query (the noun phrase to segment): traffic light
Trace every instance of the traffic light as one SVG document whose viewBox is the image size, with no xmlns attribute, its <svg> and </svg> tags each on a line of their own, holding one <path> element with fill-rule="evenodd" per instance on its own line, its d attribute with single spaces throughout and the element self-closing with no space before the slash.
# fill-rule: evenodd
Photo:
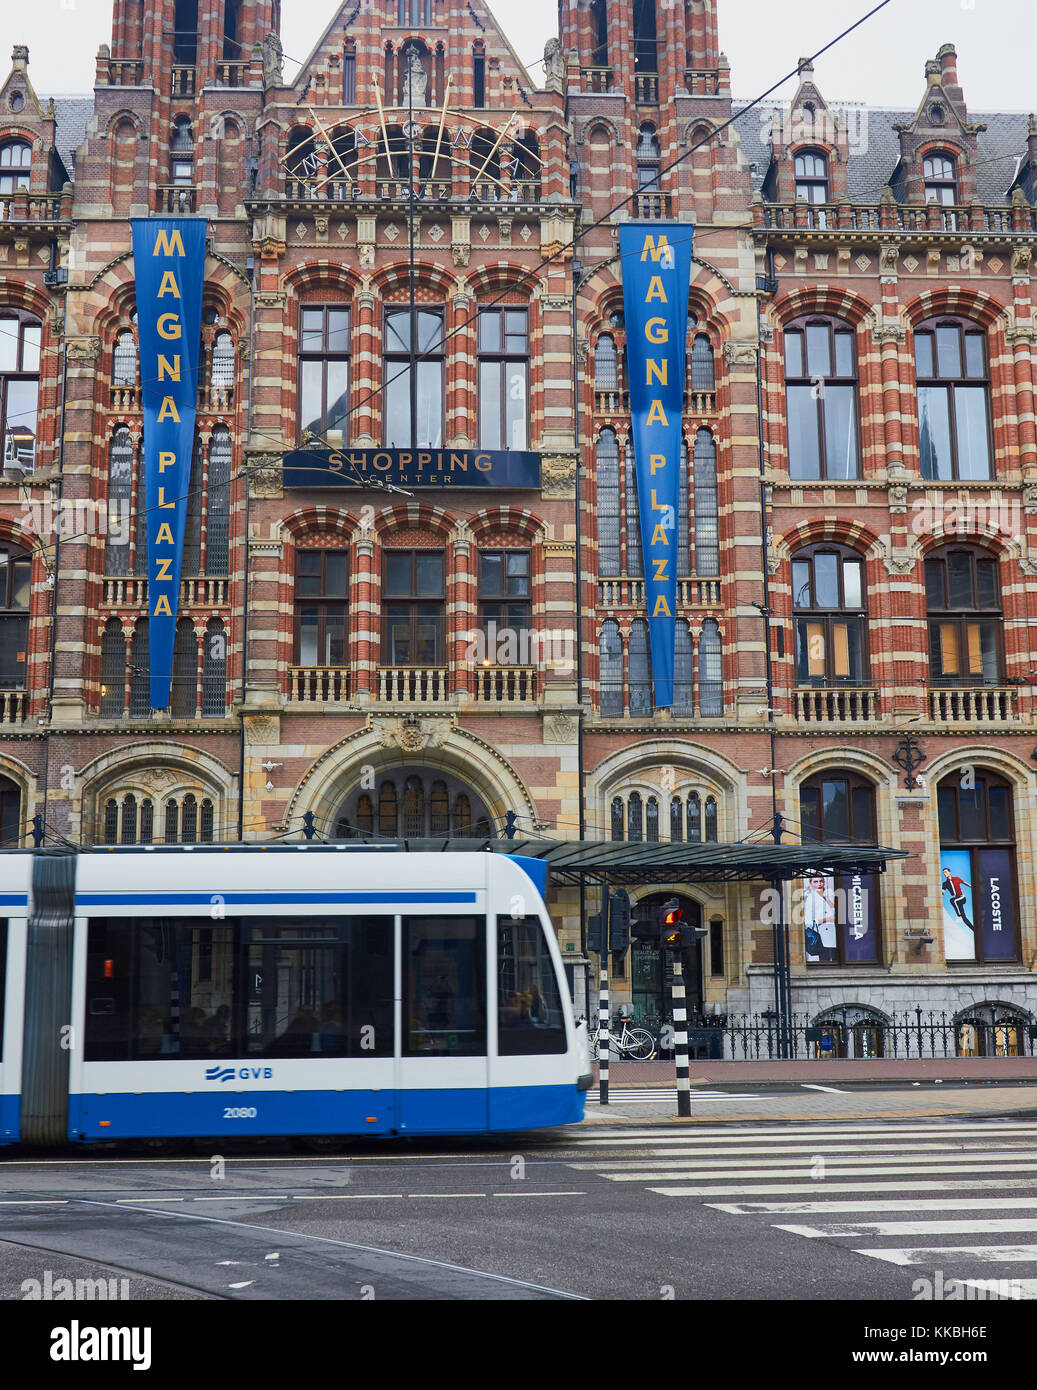
<svg viewBox="0 0 1037 1390">
<path fill-rule="evenodd" d="M 587 947 L 588 953 L 592 952 L 600 955 L 604 954 L 605 948 L 603 926 L 603 919 L 601 914 L 596 914 L 588 918 L 587 929 Z"/>
<path fill-rule="evenodd" d="M 609 948 L 614 952 L 625 952 L 630 946 L 631 905 L 628 893 L 624 890 L 614 890 L 610 896 Z"/>
<path fill-rule="evenodd" d="M 684 915 L 677 898 L 671 898 L 658 909 L 658 935 L 660 950 L 681 950 L 684 938 Z"/>
</svg>

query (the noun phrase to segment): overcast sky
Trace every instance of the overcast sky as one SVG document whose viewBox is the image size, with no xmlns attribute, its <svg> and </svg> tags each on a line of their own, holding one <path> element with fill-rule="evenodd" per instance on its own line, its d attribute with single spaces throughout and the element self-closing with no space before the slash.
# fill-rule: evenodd
<svg viewBox="0 0 1037 1390">
<path fill-rule="evenodd" d="M 1037 36 L 1037 0 L 891 0 L 888 6 L 818 63 L 818 82 L 829 99 L 908 108 L 916 106 L 923 92 L 924 64 L 943 42 L 954 42 L 959 52 L 959 72 L 971 110 L 1029 111 L 1037 104 L 1033 75 L 1033 58 Z M 876 0 L 720 0 L 720 39 L 732 65 L 733 90 L 737 97 L 754 97 L 872 7 Z M 30 46 L 30 75 L 39 93 L 89 93 L 93 85 L 94 55 L 100 42 L 110 42 L 112 0 L 1 0 L 0 39 L 8 52 L 14 42 Z M 557 0 L 492 0 L 490 5 L 522 60 L 531 64 L 542 57 L 544 41 L 557 31 Z M 287 56 L 303 62 L 335 11 L 337 0 L 283 0 L 283 43 Z M 286 74 L 293 78 L 298 67 L 288 64 Z M 793 83 L 778 95 L 791 96 Z M 681 0 L 658 0 L 663 5 Z"/>
</svg>

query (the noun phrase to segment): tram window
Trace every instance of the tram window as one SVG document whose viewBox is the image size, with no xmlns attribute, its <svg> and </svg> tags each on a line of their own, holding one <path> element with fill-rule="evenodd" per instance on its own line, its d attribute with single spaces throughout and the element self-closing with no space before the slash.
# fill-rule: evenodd
<svg viewBox="0 0 1037 1390">
<path fill-rule="evenodd" d="M 5 919 L 0 919 L 0 1062 L 3 1058 L 4 1011 L 6 972 L 7 931 L 7 923 Z"/>
<path fill-rule="evenodd" d="M 306 919 L 295 925 L 276 925 L 269 919 L 251 919 L 245 926 L 245 978 L 247 982 L 247 1053 L 269 1057 L 316 1056 L 384 1057 L 393 1055 L 393 918 L 385 917 Z"/>
<path fill-rule="evenodd" d="M 501 1056 L 558 1054 L 566 1052 L 565 1027 L 557 981 L 541 922 L 536 916 L 517 919 L 501 916 L 497 920 L 498 965 L 498 1050 Z"/>
<path fill-rule="evenodd" d="M 485 922 L 483 918 L 446 916 L 442 917 L 411 917 L 403 919 L 405 1041 L 404 1055 L 486 1055 Z"/>
</svg>

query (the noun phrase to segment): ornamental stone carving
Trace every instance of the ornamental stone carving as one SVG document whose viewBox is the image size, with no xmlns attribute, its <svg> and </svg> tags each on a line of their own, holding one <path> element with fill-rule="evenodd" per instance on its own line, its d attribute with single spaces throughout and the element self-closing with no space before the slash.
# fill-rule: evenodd
<svg viewBox="0 0 1037 1390">
<path fill-rule="evenodd" d="M 578 739 L 579 725 L 577 719 L 569 715 L 563 714 L 544 716 L 543 725 L 544 738 L 546 742 L 557 743 L 573 743 Z"/>
<path fill-rule="evenodd" d="M 907 486 L 902 483 L 892 483 L 888 487 L 889 506 L 891 512 L 907 512 Z"/>
<path fill-rule="evenodd" d="M 1028 514 L 1032 514 L 1037 513 L 1037 482 L 1028 482 L 1023 485 L 1022 492 L 1022 498 L 1024 511 Z"/>
<path fill-rule="evenodd" d="M 900 252 L 900 244 L 893 244 L 880 247 L 880 275 L 886 277 L 896 277 L 898 273 L 898 267 Z"/>
<path fill-rule="evenodd" d="M 251 496 L 258 498 L 279 498 L 283 496 L 283 463 L 280 457 L 272 457 L 267 454 L 246 454 L 246 468 L 248 473 Z"/>
<path fill-rule="evenodd" d="M 576 494 L 577 463 L 574 457 L 544 455 L 542 459 L 541 480 L 541 492 L 544 497 L 561 498 L 574 498 Z"/>
<path fill-rule="evenodd" d="M 101 353 L 101 342 L 99 337 L 85 337 L 81 338 L 70 338 L 67 343 L 67 356 L 69 361 L 78 364 L 86 364 L 95 363 L 99 360 Z"/>
<path fill-rule="evenodd" d="M 278 746 L 280 739 L 280 722 L 276 717 L 272 716 L 245 717 L 244 724 L 246 741 L 251 745 L 270 747 Z"/>
<path fill-rule="evenodd" d="M 885 322 L 875 325 L 872 331 L 873 342 L 879 345 L 889 342 L 899 344 L 906 341 L 906 330 L 901 324 L 894 322 Z"/>
<path fill-rule="evenodd" d="M 757 359 L 758 345 L 755 341 L 747 340 L 731 340 L 724 343 L 724 354 L 726 362 L 730 366 L 755 367 Z"/>
<path fill-rule="evenodd" d="M 369 730 L 378 736 L 383 748 L 397 748 L 404 752 L 415 753 L 442 746 L 454 730 L 454 720 L 450 717 L 423 717 L 416 715 L 409 715 L 402 718 L 369 718 Z"/>
</svg>

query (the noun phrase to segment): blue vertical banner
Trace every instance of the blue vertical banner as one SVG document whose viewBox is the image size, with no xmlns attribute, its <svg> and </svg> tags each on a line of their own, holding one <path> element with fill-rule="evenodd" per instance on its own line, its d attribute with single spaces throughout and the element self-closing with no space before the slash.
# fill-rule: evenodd
<svg viewBox="0 0 1037 1390">
<path fill-rule="evenodd" d="M 150 218 L 132 220 L 133 249 L 142 390 L 145 503 L 147 510 L 147 562 L 151 708 L 164 710 L 170 706 L 171 676 L 195 428 L 207 222 L 200 218 Z"/>
<path fill-rule="evenodd" d="M 693 232 L 691 223 L 621 223 L 620 241 L 632 431 L 643 553 L 655 707 L 672 707 L 676 621 L 676 578 L 683 408 Z"/>
</svg>

